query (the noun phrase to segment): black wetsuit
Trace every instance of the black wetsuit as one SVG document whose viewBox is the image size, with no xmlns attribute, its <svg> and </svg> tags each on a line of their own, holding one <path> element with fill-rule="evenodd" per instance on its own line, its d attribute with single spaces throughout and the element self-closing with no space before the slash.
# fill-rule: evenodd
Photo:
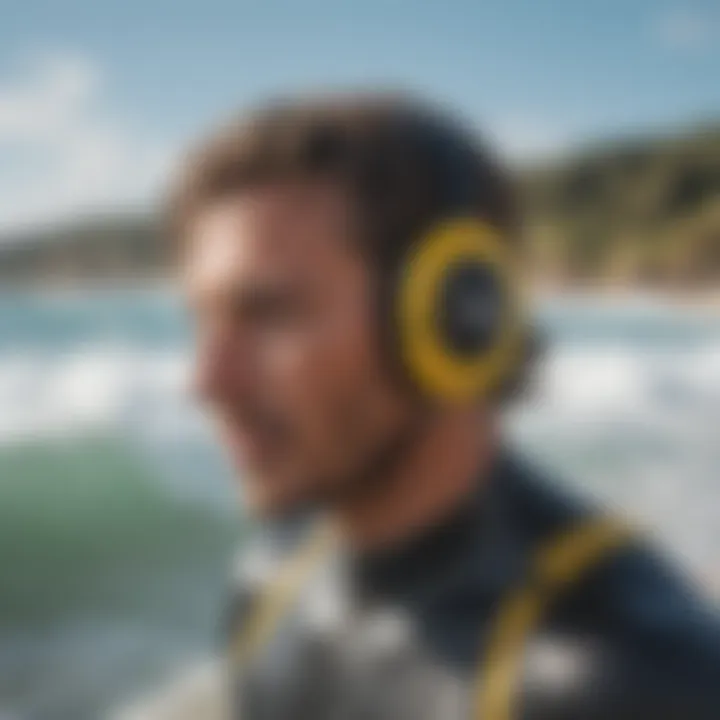
<svg viewBox="0 0 720 720">
<path fill-rule="evenodd" d="M 275 630 L 272 638 L 240 676 L 237 691 L 238 717 L 251 720 L 447 720 L 478 717 L 471 699 L 494 619 L 504 600 L 531 570 L 530 559 L 540 543 L 596 511 L 546 483 L 508 453 L 473 498 L 444 523 L 390 551 L 360 558 L 339 554 L 329 557 Z M 687 582 L 641 540 L 635 540 L 608 555 L 555 602 L 527 643 L 516 685 L 513 717 L 529 720 L 720 720 L 720 625 L 715 614 L 694 595 Z M 274 554 L 284 554 L 282 541 L 260 563 L 250 558 L 239 578 L 232 634 L 241 633 L 254 601 L 274 572 Z"/>
</svg>

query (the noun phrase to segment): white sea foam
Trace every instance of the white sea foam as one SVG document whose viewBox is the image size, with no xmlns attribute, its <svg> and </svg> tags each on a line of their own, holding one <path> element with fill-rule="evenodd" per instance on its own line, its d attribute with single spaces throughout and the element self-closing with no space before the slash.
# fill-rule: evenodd
<svg viewBox="0 0 720 720">
<path fill-rule="evenodd" d="M 197 412 L 188 393 L 188 358 L 180 352 L 94 344 L 74 349 L 72 353 L 20 352 L 0 354 L 0 444 L 36 438 L 80 435 L 105 429 L 160 439 L 185 439 L 190 432 L 202 432 Z M 650 350 L 621 346 L 560 345 L 549 353 L 539 372 L 538 393 L 532 408 L 539 418 L 548 414 L 578 421 L 588 416 L 596 420 L 611 416 L 653 421 L 668 413 L 684 412 L 691 415 L 720 410 L 720 341 L 690 349 Z"/>
<path fill-rule="evenodd" d="M 6 443 L 49 436 L 72 436 L 109 428 L 133 430 L 162 431 L 168 423 L 176 426 L 178 417 L 189 415 L 191 407 L 185 396 L 186 363 L 181 356 L 129 348 L 102 346 L 85 346 L 70 353 L 18 352 L 0 355 L 0 442 Z"/>
</svg>

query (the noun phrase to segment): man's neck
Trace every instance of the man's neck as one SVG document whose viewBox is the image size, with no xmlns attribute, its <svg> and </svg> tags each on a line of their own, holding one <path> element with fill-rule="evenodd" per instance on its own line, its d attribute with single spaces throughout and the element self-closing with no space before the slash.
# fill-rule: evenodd
<svg viewBox="0 0 720 720">
<path fill-rule="evenodd" d="M 376 478 L 368 492 L 351 497 L 333 509 L 333 516 L 347 542 L 356 550 L 370 550 L 400 543 L 441 522 L 459 508 L 474 492 L 491 465 L 497 442 L 494 421 L 487 416 L 479 417 L 476 411 L 455 411 L 441 416 L 424 427 L 420 437 L 408 447 L 386 477 Z"/>
</svg>

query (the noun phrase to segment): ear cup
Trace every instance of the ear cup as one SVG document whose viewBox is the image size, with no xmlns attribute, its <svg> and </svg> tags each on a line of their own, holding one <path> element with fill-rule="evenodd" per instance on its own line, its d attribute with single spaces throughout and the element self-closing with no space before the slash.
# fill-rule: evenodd
<svg viewBox="0 0 720 720">
<path fill-rule="evenodd" d="M 506 248 L 497 234 L 491 227 L 472 218 L 459 217 L 442 222 L 413 244 L 411 252 L 402 265 L 395 290 L 396 339 L 401 360 L 412 381 L 425 395 L 441 401 L 466 402 L 492 392 L 511 375 L 522 358 L 523 338 L 523 321 L 513 265 Z"/>
</svg>

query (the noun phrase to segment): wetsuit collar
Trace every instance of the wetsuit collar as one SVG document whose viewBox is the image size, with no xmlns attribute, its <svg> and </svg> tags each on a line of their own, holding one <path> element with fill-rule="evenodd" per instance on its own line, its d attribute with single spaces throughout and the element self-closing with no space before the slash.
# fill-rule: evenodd
<svg viewBox="0 0 720 720">
<path fill-rule="evenodd" d="M 434 524 L 400 544 L 378 551 L 354 554 L 350 559 L 352 578 L 356 591 L 363 595 L 397 601 L 412 606 L 433 604 L 439 597 L 447 597 L 449 589 L 469 584 L 477 591 L 485 589 L 490 597 L 515 577 L 520 570 L 518 561 L 521 554 L 510 536 L 505 505 L 506 483 L 510 481 L 513 463 L 509 453 L 502 451 L 498 456 L 490 473 L 478 479 L 470 496 L 463 499 L 457 508 L 441 522 Z"/>
</svg>

